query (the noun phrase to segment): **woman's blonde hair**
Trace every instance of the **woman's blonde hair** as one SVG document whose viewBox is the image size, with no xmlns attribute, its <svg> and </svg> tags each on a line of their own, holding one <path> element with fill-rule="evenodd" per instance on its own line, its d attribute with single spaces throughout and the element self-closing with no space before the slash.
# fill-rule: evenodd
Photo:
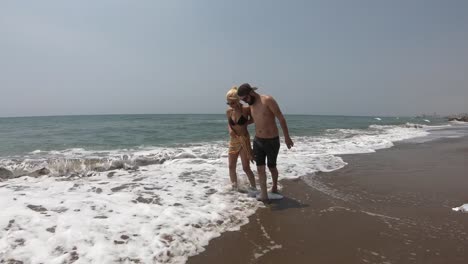
<svg viewBox="0 0 468 264">
<path fill-rule="evenodd" d="M 234 86 L 227 92 L 226 96 L 227 100 L 239 101 L 240 100 L 237 94 L 237 89 L 239 89 L 235 86 Z"/>
</svg>

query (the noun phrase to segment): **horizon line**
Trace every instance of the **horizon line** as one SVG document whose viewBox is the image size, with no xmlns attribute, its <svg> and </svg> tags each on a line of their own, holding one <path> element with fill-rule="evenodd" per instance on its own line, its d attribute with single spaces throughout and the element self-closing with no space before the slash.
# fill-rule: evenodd
<svg viewBox="0 0 468 264">
<path fill-rule="evenodd" d="M 59 115 L 55 114 L 47 115 L 35 115 L 13 116 L 0 116 L 0 118 L 31 118 L 38 117 L 36 118 L 43 117 L 68 117 L 91 116 L 125 116 L 148 115 L 225 115 L 221 113 L 137 113 L 127 114 L 117 113 L 115 114 L 71 114 Z M 283 114 L 286 116 L 325 116 L 358 117 L 377 117 L 390 118 L 401 117 L 405 118 L 405 117 L 409 118 L 428 117 L 439 117 L 443 118 L 457 114 L 441 115 L 430 115 L 426 114 L 410 115 L 358 115 L 346 114 L 348 115 L 342 114 L 313 114 L 295 113 L 290 114 Z"/>
</svg>

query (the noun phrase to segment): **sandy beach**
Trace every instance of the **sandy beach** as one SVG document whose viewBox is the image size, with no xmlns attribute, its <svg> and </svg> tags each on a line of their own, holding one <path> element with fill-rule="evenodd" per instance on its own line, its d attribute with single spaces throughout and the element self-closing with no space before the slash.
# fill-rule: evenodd
<svg viewBox="0 0 468 264">
<path fill-rule="evenodd" d="M 225 233 L 211 241 L 204 252 L 188 259 L 189 264 L 206 263 L 407 263 L 468 263 L 468 214 L 454 212 L 452 208 L 468 203 L 468 137 L 420 143 L 399 143 L 395 147 L 378 151 L 374 153 L 342 156 L 347 166 L 334 172 L 305 176 L 295 180 L 282 181 L 284 199 L 257 211 L 239 231 Z"/>
</svg>

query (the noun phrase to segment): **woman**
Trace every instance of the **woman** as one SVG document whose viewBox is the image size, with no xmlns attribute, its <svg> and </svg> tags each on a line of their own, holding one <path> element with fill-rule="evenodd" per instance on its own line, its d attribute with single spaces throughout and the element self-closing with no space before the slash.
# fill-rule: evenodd
<svg viewBox="0 0 468 264">
<path fill-rule="evenodd" d="M 232 87 L 226 95 L 228 107 L 226 114 L 228 121 L 228 128 L 230 136 L 229 151 L 229 171 L 232 188 L 236 190 L 238 189 L 236 169 L 237 162 L 239 155 L 241 158 L 242 165 L 244 171 L 247 175 L 252 189 L 256 189 L 255 177 L 250 167 L 249 161 L 253 161 L 253 155 L 251 146 L 249 133 L 247 129 L 247 125 L 253 123 L 249 107 L 243 107 L 237 94 L 237 87 Z"/>
</svg>

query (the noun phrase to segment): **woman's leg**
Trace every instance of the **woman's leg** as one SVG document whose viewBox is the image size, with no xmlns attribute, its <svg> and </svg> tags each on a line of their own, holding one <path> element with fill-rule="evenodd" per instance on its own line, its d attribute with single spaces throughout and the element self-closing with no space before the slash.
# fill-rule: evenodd
<svg viewBox="0 0 468 264">
<path fill-rule="evenodd" d="M 234 154 L 230 153 L 229 154 L 228 159 L 229 173 L 231 184 L 233 188 L 233 189 L 237 189 L 237 180 L 236 167 L 239 154 L 239 153 Z"/>
<path fill-rule="evenodd" d="M 250 161 L 246 151 L 244 150 L 246 149 L 241 149 L 240 154 L 243 170 L 246 174 L 250 183 L 250 185 L 252 188 L 256 188 L 256 185 L 254 173 L 252 171 L 250 165 Z"/>
</svg>

